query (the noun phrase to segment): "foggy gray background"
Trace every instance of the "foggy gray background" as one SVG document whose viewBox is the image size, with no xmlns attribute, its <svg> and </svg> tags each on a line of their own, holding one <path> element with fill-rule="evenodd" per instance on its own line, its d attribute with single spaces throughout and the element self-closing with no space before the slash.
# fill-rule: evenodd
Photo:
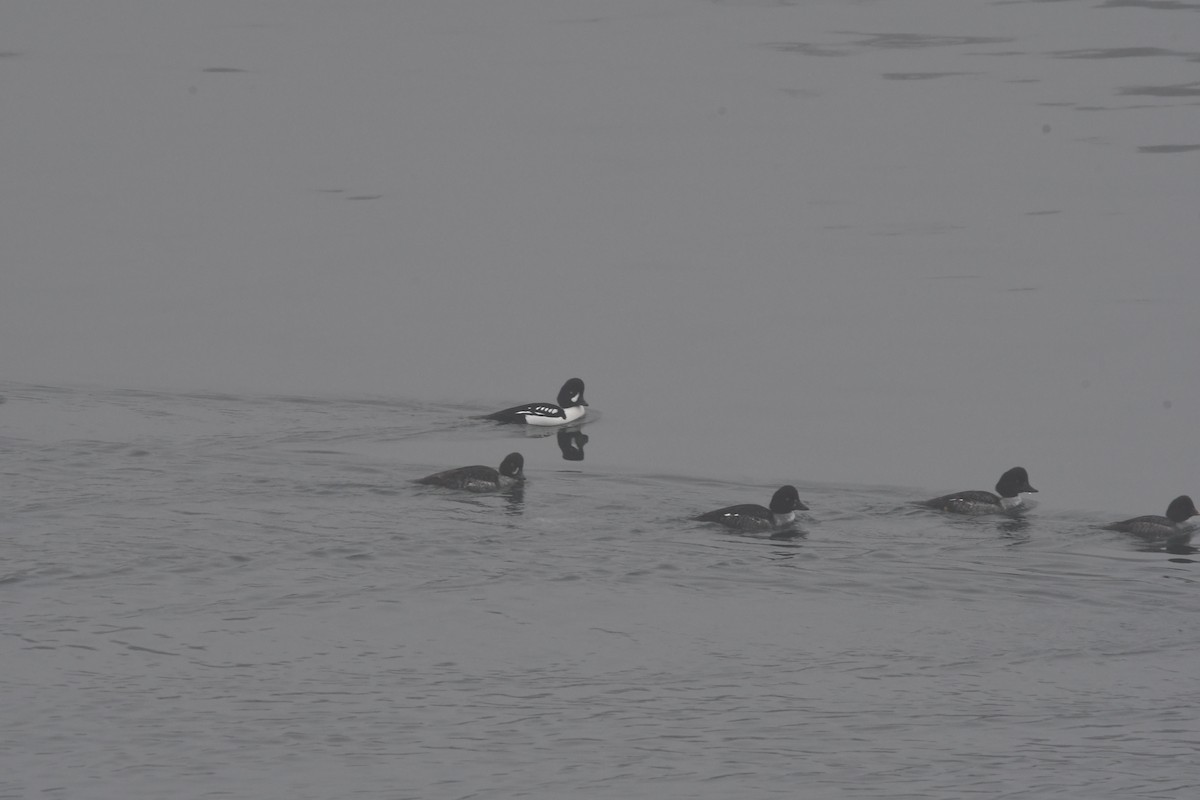
<svg viewBox="0 0 1200 800">
<path fill-rule="evenodd" d="M 990 487 L 1004 467 L 1027 465 L 1043 506 L 1159 514 L 1171 497 L 1197 488 L 1197 233 L 1200 229 L 1200 18 L 1195 5 L 1124 2 L 702 2 L 690 0 L 159 3 L 148 0 L 5 3 L 0 28 L 0 372 L 6 380 L 73 385 L 443 401 L 479 409 L 552 398 L 564 379 L 579 374 L 601 419 L 592 426 L 591 464 L 736 480 L 793 473 L 801 480 L 957 489 Z"/>
</svg>

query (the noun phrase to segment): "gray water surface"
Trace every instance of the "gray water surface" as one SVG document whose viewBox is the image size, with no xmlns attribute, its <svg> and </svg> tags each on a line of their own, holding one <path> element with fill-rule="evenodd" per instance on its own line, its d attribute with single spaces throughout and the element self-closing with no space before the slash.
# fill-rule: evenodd
<svg viewBox="0 0 1200 800">
<path fill-rule="evenodd" d="M 1104 517 L 1035 510 L 1024 519 L 951 519 L 910 506 L 930 490 L 813 484 L 787 472 L 763 486 L 593 467 L 586 451 L 622 436 L 604 417 L 588 425 L 583 461 L 564 461 L 554 439 L 469 418 L 460 411 L 401 401 L 82 390 L 4 383 L 0 595 L 5 606 L 0 795 L 14 797 L 729 797 L 1182 797 L 1195 791 L 1195 744 L 1200 728 L 1189 700 L 1196 659 L 1197 563 L 1095 527 Z M 738 536 L 688 519 L 717 505 L 764 501 L 783 482 L 796 482 L 810 510 L 793 539 Z M 526 454 L 528 485 L 520 495 L 471 495 L 409 483 L 440 468 L 498 460 L 514 448 Z"/>
</svg>

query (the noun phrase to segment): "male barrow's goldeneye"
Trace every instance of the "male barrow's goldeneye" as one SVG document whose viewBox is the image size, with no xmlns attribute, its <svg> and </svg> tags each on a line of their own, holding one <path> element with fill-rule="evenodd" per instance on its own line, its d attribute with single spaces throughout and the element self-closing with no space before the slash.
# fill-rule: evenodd
<svg viewBox="0 0 1200 800">
<path fill-rule="evenodd" d="M 415 481 L 420 484 L 433 485 L 476 492 L 490 492 L 508 488 L 524 483 L 523 469 L 524 461 L 520 453 L 514 452 L 505 457 L 498 470 L 488 466 L 478 465 L 457 468 L 430 475 Z"/>
<path fill-rule="evenodd" d="M 718 523 L 726 527 L 737 530 L 770 530 L 788 526 L 794 522 L 796 510 L 807 511 L 808 507 L 799 499 L 797 488 L 786 484 L 775 492 L 768 508 L 755 504 L 734 505 L 705 513 L 693 518 L 698 521 Z"/>
<path fill-rule="evenodd" d="M 557 405 L 546 403 L 533 403 L 517 406 L 487 415 L 483 418 L 505 423 L 526 424 L 542 426 L 556 426 L 573 422 L 583 417 L 586 412 L 587 403 L 584 398 L 584 382 L 577 378 L 572 378 L 563 385 L 558 394 Z"/>
<path fill-rule="evenodd" d="M 1155 539 L 1165 538 L 1169 549 L 1173 547 L 1184 547 L 1190 542 L 1193 531 L 1192 527 L 1185 527 L 1181 524 L 1192 517 L 1200 514 L 1190 496 L 1184 495 L 1173 499 L 1167 509 L 1165 516 L 1151 515 L 1142 516 L 1106 525 L 1103 529 L 1131 533 Z"/>
<path fill-rule="evenodd" d="M 920 505 L 947 512 L 969 515 L 976 515 L 1004 513 L 1019 509 L 1023 504 L 1019 494 L 1025 492 L 1038 493 L 1029 483 L 1027 471 L 1021 467 L 1015 467 L 1003 473 L 996 486 L 996 494 L 980 490 L 970 490 L 942 496 L 917 503 Z"/>
</svg>

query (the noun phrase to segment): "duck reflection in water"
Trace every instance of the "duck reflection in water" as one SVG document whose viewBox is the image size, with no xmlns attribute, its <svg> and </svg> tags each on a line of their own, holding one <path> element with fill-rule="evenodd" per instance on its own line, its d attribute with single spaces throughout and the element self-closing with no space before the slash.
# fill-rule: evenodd
<svg viewBox="0 0 1200 800">
<path fill-rule="evenodd" d="M 577 427 L 572 429 L 562 429 L 557 432 L 557 442 L 564 460 L 571 461 L 584 461 L 584 447 L 591 439 Z"/>
<path fill-rule="evenodd" d="M 504 509 L 504 513 L 509 516 L 515 516 L 524 514 L 525 498 L 525 483 L 519 483 L 500 493 L 505 498 Z"/>
</svg>

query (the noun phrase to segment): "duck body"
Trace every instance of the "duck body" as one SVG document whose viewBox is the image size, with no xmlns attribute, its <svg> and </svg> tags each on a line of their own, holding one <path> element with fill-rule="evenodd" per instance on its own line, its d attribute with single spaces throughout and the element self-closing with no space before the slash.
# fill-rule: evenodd
<svg viewBox="0 0 1200 800">
<path fill-rule="evenodd" d="M 982 490 L 969 490 L 945 495 L 920 502 L 919 505 L 946 512 L 967 515 L 979 515 L 1009 513 L 1021 509 L 1023 502 L 1019 495 L 1026 492 L 1037 493 L 1037 490 L 1030 485 L 1027 471 L 1021 467 L 1015 467 L 1005 472 L 996 485 L 996 493 Z"/>
<path fill-rule="evenodd" d="M 485 416 L 484 418 L 507 424 L 526 424 L 538 426 L 555 426 L 569 424 L 582 418 L 586 413 L 588 404 L 584 398 L 584 384 L 581 379 L 571 378 L 560 388 L 556 404 L 546 403 L 530 403 L 502 410 Z"/>
<path fill-rule="evenodd" d="M 755 504 L 743 504 L 726 507 L 705 513 L 693 518 L 698 521 L 716 523 L 728 528 L 741 531 L 765 531 L 776 530 L 792 525 L 795 521 L 795 511 L 809 509 L 799 498 L 798 493 L 794 486 L 786 485 L 776 491 L 768 507 Z"/>
<path fill-rule="evenodd" d="M 1183 526 L 1185 522 L 1192 517 L 1200 514 L 1190 496 L 1185 495 L 1174 498 L 1169 505 L 1165 516 L 1145 515 L 1109 524 L 1103 527 L 1108 530 L 1130 533 L 1153 538 L 1165 538 L 1179 540 L 1186 544 L 1191 537 L 1192 528 Z"/>
<path fill-rule="evenodd" d="M 416 480 L 416 483 L 474 492 L 493 492 L 517 486 L 524 482 L 523 468 L 524 462 L 522 454 L 513 452 L 507 456 L 498 469 L 482 465 L 465 466 L 433 474 Z"/>
</svg>

